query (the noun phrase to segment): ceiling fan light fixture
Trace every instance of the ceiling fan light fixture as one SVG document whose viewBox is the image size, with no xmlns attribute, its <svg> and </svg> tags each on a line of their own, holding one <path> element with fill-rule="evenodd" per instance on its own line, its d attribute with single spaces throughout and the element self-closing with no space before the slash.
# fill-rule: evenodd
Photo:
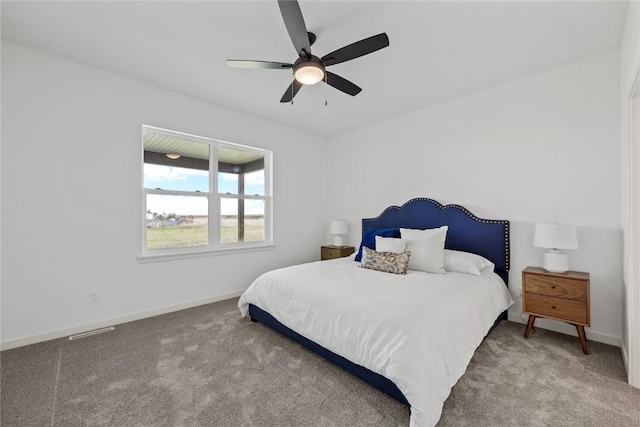
<svg viewBox="0 0 640 427">
<path fill-rule="evenodd" d="M 325 73 L 324 68 L 322 64 L 314 61 L 306 61 L 301 63 L 295 68 L 294 73 L 295 79 L 299 82 L 305 85 L 312 85 L 317 83 L 324 79 Z"/>
</svg>

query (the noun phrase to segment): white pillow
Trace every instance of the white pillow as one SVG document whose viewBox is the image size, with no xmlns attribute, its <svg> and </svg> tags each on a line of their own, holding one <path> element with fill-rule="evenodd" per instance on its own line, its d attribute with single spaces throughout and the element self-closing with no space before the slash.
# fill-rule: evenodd
<svg viewBox="0 0 640 427">
<path fill-rule="evenodd" d="M 390 252 L 398 254 L 405 252 L 407 244 L 408 243 L 400 238 L 390 238 L 378 236 L 375 236 L 376 251 L 381 252 Z"/>
<path fill-rule="evenodd" d="M 479 255 L 467 252 L 444 249 L 444 267 L 447 272 L 456 272 L 469 274 L 479 276 L 484 269 L 489 269 L 493 271 L 495 266 L 492 262 Z"/>
<path fill-rule="evenodd" d="M 411 270 L 425 271 L 425 272 L 442 274 L 446 273 L 444 266 L 444 248 L 448 226 L 443 226 L 436 229 L 427 229 L 425 230 L 400 228 L 400 231 L 402 239 L 407 241 L 406 251 L 410 251 L 411 255 L 408 268 Z"/>
</svg>

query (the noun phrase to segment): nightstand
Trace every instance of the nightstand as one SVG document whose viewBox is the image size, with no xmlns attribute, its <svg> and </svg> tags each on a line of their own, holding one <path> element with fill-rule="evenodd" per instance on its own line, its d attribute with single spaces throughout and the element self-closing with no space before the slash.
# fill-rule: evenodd
<svg viewBox="0 0 640 427">
<path fill-rule="evenodd" d="M 355 252 L 355 248 L 351 246 L 339 246 L 328 245 L 324 246 L 321 246 L 321 260 L 327 260 L 339 258 L 348 256 Z"/>
<path fill-rule="evenodd" d="M 590 284 L 589 273 L 570 271 L 563 273 L 553 273 L 537 267 L 527 267 L 522 273 L 522 282 L 523 312 L 528 313 L 529 317 L 524 338 L 528 338 L 536 318 L 543 317 L 562 321 L 573 324 L 576 328 L 582 349 L 585 354 L 589 354 L 587 346 L 584 326 L 590 326 Z"/>
</svg>

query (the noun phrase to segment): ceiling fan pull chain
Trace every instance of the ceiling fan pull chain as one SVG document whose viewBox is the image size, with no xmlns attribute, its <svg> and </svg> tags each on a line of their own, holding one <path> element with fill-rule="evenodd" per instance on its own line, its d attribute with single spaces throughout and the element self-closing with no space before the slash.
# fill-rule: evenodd
<svg viewBox="0 0 640 427">
<path fill-rule="evenodd" d="M 294 103 L 293 101 L 294 95 L 294 82 L 292 82 L 291 87 L 291 105 L 295 104 Z M 292 75 L 295 82 L 295 74 L 292 68 Z"/>
<path fill-rule="evenodd" d="M 325 106 L 329 105 L 328 104 L 328 99 L 327 78 L 327 74 L 325 71 L 324 75 L 325 89 Z"/>
</svg>

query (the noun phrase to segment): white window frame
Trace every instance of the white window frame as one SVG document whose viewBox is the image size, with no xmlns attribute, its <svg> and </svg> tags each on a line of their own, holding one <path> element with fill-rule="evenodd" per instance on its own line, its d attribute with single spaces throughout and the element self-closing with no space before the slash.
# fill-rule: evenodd
<svg viewBox="0 0 640 427">
<path fill-rule="evenodd" d="M 141 200 L 141 253 L 138 257 L 139 262 L 155 261 L 196 257 L 227 253 L 268 249 L 274 247 L 273 241 L 272 170 L 272 151 L 268 150 L 190 134 L 142 124 L 141 139 Z M 175 137 L 209 145 L 209 192 L 183 191 L 176 190 L 148 189 L 144 187 L 144 131 Z M 187 196 L 192 197 L 204 197 L 208 199 L 208 244 L 197 246 L 151 249 L 146 248 L 147 226 L 146 216 L 147 210 L 147 197 L 151 194 Z M 244 151 L 249 151 L 262 155 L 264 159 L 264 195 L 232 194 L 218 192 L 218 149 L 220 145 Z M 250 200 L 264 200 L 264 241 L 259 241 L 226 243 L 222 243 L 220 230 L 222 225 L 221 221 L 220 208 L 222 198 L 232 198 Z"/>
</svg>

